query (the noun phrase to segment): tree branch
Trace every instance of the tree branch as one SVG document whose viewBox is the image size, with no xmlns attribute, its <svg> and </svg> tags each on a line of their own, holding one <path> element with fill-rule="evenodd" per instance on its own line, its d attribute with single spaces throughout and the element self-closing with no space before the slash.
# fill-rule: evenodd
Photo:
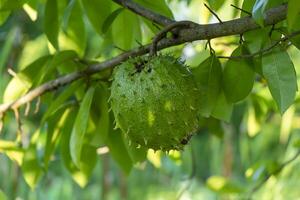
<svg viewBox="0 0 300 200">
<path fill-rule="evenodd" d="M 245 17 L 243 18 L 237 19 L 221 23 L 210 24 L 204 25 L 192 24 L 188 27 L 184 27 L 178 32 L 178 36 L 174 38 L 166 38 L 157 43 L 157 50 L 158 50 L 177 45 L 198 40 L 207 40 L 219 37 L 225 36 L 242 34 L 242 33 L 260 28 L 251 17 Z M 26 94 L 13 102 L 7 103 L 0 105 L 0 119 L 8 109 L 15 109 L 26 103 L 31 101 L 35 98 L 42 95 L 47 92 L 57 89 L 57 88 L 71 83 L 79 79 L 99 72 L 107 68 L 111 68 L 117 65 L 131 57 L 141 56 L 149 52 L 151 44 L 150 44 L 136 48 L 130 51 L 121 54 L 109 60 L 96 64 L 90 66 L 86 69 L 82 71 L 74 72 L 45 83 L 30 91 Z M 273 25 L 285 19 L 287 11 L 287 5 L 282 5 L 268 10 L 265 14 L 265 25 Z M 113 0 L 118 1 L 120 0 Z"/>
<path fill-rule="evenodd" d="M 134 2 L 131 0 L 112 0 L 116 3 L 128 9 L 137 14 L 146 18 L 155 23 L 165 26 L 175 22 L 175 21 L 164 16 L 147 9 Z"/>
</svg>

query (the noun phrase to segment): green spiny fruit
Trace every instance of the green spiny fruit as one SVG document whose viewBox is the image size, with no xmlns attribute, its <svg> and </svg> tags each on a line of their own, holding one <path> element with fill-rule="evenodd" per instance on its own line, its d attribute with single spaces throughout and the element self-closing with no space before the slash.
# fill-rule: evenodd
<svg viewBox="0 0 300 200">
<path fill-rule="evenodd" d="M 181 150 L 198 127 L 197 112 L 197 87 L 190 71 L 177 59 L 171 56 L 162 56 L 130 59 L 114 69 L 112 86 L 111 87 L 111 105 L 116 121 L 116 127 L 121 129 L 132 144 L 158 150 L 168 151 L 174 149 Z"/>
</svg>

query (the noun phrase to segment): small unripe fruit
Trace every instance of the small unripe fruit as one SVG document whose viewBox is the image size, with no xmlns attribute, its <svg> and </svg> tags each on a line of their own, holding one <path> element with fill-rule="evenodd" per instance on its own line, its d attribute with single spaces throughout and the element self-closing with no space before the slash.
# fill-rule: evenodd
<svg viewBox="0 0 300 200">
<path fill-rule="evenodd" d="M 197 113 L 197 102 L 198 92 L 193 88 L 197 88 L 196 84 L 188 68 L 175 58 L 171 56 L 159 56 L 155 57 L 130 59 L 114 69 L 111 91 L 111 105 L 116 121 L 117 126 L 126 134 L 128 139 L 132 142 L 132 145 L 141 146 L 158 150 L 168 151 L 174 149 L 181 150 L 188 141 L 193 133 L 197 130 L 198 126 Z"/>
</svg>

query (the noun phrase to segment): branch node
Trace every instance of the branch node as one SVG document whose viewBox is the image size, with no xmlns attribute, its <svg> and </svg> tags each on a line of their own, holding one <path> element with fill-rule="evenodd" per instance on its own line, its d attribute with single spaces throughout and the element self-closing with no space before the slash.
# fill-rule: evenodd
<svg viewBox="0 0 300 200">
<path fill-rule="evenodd" d="M 215 50 L 213 49 L 211 44 L 211 40 L 209 40 L 211 39 L 207 40 L 207 42 L 205 46 L 205 49 L 207 49 L 207 45 L 209 47 L 210 55 L 214 55 L 215 54 Z"/>
<path fill-rule="evenodd" d="M 243 44 L 244 40 L 243 38 L 243 34 L 244 33 L 240 34 L 239 44 L 241 44 L 239 45 Z"/>
<path fill-rule="evenodd" d="M 155 56 L 156 55 L 157 47 L 158 42 L 164 38 L 167 37 L 167 33 L 177 28 L 181 27 L 181 28 L 185 27 L 189 28 L 195 25 L 195 23 L 190 21 L 178 21 L 166 26 L 158 33 L 157 34 L 153 39 L 152 44 L 150 47 L 150 51 L 149 55 L 151 56 Z"/>
<path fill-rule="evenodd" d="M 273 32 L 275 29 L 275 24 L 273 24 L 269 32 L 269 37 L 271 37 Z"/>
</svg>

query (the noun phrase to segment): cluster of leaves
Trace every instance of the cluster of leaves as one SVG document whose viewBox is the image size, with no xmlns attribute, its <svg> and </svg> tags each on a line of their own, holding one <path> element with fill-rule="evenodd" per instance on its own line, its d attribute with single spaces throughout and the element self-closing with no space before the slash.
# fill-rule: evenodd
<svg viewBox="0 0 300 200">
<path fill-rule="evenodd" d="M 49 163 L 53 158 L 54 151 L 60 151 L 59 155 L 77 183 L 81 186 L 85 186 L 98 158 L 96 151 L 101 146 L 109 148 L 110 153 L 119 164 L 119 165 L 128 175 L 134 163 L 146 160 L 146 149 L 138 149 L 127 144 L 118 130 L 113 129 L 114 118 L 109 111 L 108 98 L 110 94 L 108 90 L 109 84 L 108 79 L 110 75 L 110 70 L 84 80 L 76 82 L 56 92 L 43 97 L 39 116 L 41 116 L 37 130 L 28 137 L 32 138 L 28 144 L 23 139 L 17 136 L 16 141 L 1 140 L 0 151 L 17 162 L 21 166 L 25 179 L 30 186 L 34 187 L 42 175 L 47 171 Z M 148 26 L 149 32 L 158 32 L 151 22 L 138 16 L 110 1 L 82 0 L 66 0 L 60 1 L 56 0 L 40 1 L 3 1 L 1 3 L 1 23 L 5 25 L 10 20 L 7 16 L 12 15 L 21 9 L 35 21 L 42 24 L 43 32 L 49 41 L 48 50 L 45 55 L 34 60 L 30 64 L 23 66 L 8 84 L 3 94 L 3 103 L 11 102 L 25 94 L 31 89 L 60 75 L 84 69 L 86 63 L 80 59 L 89 57 L 103 59 L 103 53 L 114 54 L 115 49 L 110 48 L 114 45 L 122 49 L 129 49 L 137 45 L 141 42 L 141 26 Z M 145 7 L 156 10 L 162 14 L 172 18 L 172 13 L 164 1 L 138 1 Z M 13 40 L 16 35 L 15 30 L 11 37 L 6 42 L 8 53 L 14 44 Z M 98 36 L 96 40 L 99 44 L 92 46 L 95 41 L 87 41 L 87 34 Z M 20 114 L 25 110 L 21 109 Z"/>
<path fill-rule="evenodd" d="M 0 153 L 4 153 L 21 166 L 25 179 L 30 186 L 34 187 L 40 178 L 47 170 L 50 162 L 58 156 L 63 160 L 65 166 L 79 185 L 85 186 L 97 160 L 97 147 L 108 147 L 110 154 L 125 172 L 129 173 L 133 165 L 146 159 L 147 150 L 130 146 L 125 142 L 122 134 L 113 128 L 114 118 L 109 111 L 108 101 L 110 68 L 102 72 L 71 84 L 41 97 L 41 107 L 37 112 L 38 127 L 29 127 L 31 134 L 16 135 L 16 141 L 0 140 Z M 25 66 L 19 63 L 19 71 L 8 84 L 3 94 L 3 103 L 10 102 L 25 94 L 31 89 L 40 85 L 61 75 L 84 69 L 87 63 L 104 60 L 117 52 L 112 46 L 127 50 L 149 40 L 158 30 L 151 22 L 108 0 L 49 0 L 45 1 L 33 0 L 0 0 L 0 23 L 9 26 L 10 20 L 19 11 L 25 13 L 43 29 L 40 34 L 45 35 L 48 42 L 44 55 L 38 58 L 31 52 L 26 55 L 32 63 Z M 244 2 L 242 6 L 244 10 L 252 11 L 252 15 L 261 28 L 244 34 L 239 46 L 232 52 L 232 58 L 224 63 L 220 62 L 218 56 L 213 53 L 198 66 L 192 69 L 201 90 L 201 106 L 200 113 L 203 117 L 203 126 L 220 135 L 222 121 L 228 122 L 232 119 L 232 115 L 235 106 L 251 94 L 250 99 L 253 109 L 255 120 L 259 120 L 275 107 L 268 107 L 269 101 L 263 96 L 253 90 L 255 81 L 261 88 L 267 85 L 279 111 L 283 113 L 294 103 L 297 87 L 297 79 L 294 66 L 286 50 L 291 44 L 298 48 L 300 47 L 300 37 L 294 37 L 278 43 L 281 38 L 300 29 L 295 17 L 300 13 L 300 8 L 296 0 L 289 0 L 287 20 L 270 27 L 263 27 L 263 12 L 269 8 L 285 3 L 281 0 L 253 0 Z M 172 14 L 164 0 L 136 0 L 140 5 L 166 16 L 172 18 Z M 14 45 L 13 41 L 18 32 L 15 28 L 11 28 L 9 36 L 5 42 L 3 54 L 5 58 Z M 223 1 L 211 1 L 207 2 L 217 10 L 223 5 Z M 274 48 L 267 52 L 262 51 L 277 43 Z M 19 112 L 24 113 L 28 108 L 22 108 Z M 1 63 L 0 70 L 4 67 L 5 63 Z M 252 57 L 247 55 L 260 53 Z M 30 137 L 28 141 L 22 137 Z M 4 125 L 4 132 L 8 129 Z"/>
</svg>

